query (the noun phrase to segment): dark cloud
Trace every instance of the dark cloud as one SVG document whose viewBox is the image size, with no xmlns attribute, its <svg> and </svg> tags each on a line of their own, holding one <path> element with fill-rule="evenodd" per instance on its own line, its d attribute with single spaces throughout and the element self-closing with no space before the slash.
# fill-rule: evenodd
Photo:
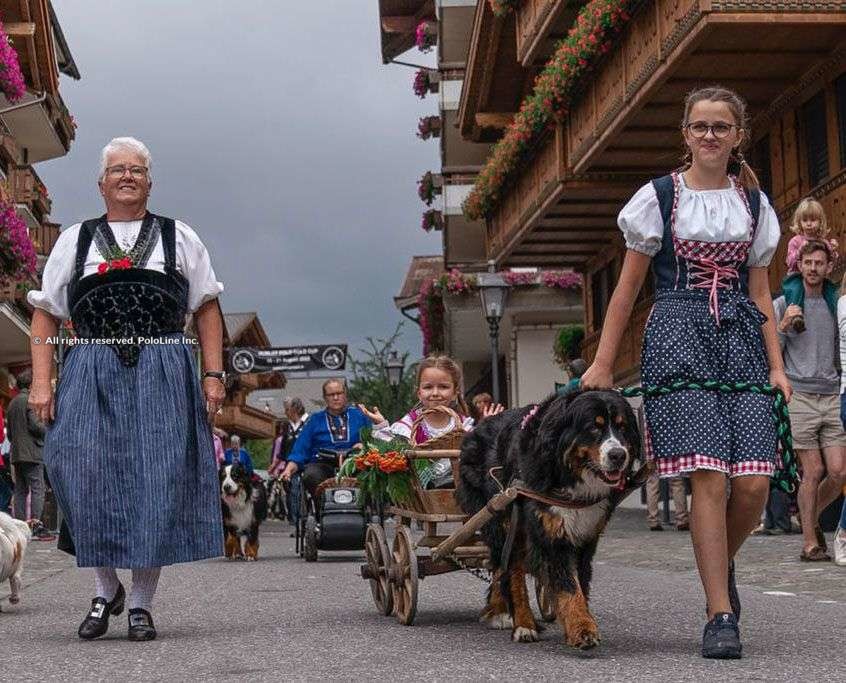
<svg viewBox="0 0 846 683">
<path fill-rule="evenodd" d="M 423 207 L 415 193 L 415 179 L 437 165 L 438 143 L 415 138 L 417 117 L 436 112 L 436 96 L 420 101 L 411 93 L 412 69 L 380 64 L 377 1 L 301 3 L 266 0 L 238 3 L 209 0 L 148 0 L 138 3 L 103 0 L 54 0 L 55 9 L 83 78 L 78 82 L 62 78 L 62 94 L 78 123 L 77 138 L 68 156 L 37 166 L 54 199 L 53 219 L 68 225 L 103 211 L 94 182 L 100 149 L 114 135 L 132 135 L 145 141 L 154 156 L 153 210 L 184 219 L 200 233 L 211 252 L 216 271 L 225 284 L 224 308 L 231 311 L 256 310 L 275 345 L 348 340 L 356 348 L 365 336 L 387 334 L 401 318 L 392 303 L 412 254 L 439 253 L 441 236 L 422 233 L 418 223 Z M 408 323 L 404 340 L 413 353 L 420 353 L 419 331 Z"/>
</svg>

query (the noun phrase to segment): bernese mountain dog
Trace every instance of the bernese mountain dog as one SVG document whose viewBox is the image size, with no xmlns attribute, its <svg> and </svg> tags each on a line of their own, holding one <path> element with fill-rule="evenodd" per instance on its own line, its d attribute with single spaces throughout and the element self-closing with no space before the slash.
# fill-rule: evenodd
<svg viewBox="0 0 846 683">
<path fill-rule="evenodd" d="M 591 391 L 550 397 L 536 407 L 509 410 L 481 422 L 462 444 L 459 468 L 460 482 L 456 495 L 463 510 L 472 516 L 506 485 L 518 485 L 545 500 L 519 496 L 513 504 L 518 506 L 518 519 L 507 558 L 502 557 L 513 513 L 510 506 L 482 527 L 481 534 L 490 547 L 493 576 L 481 620 L 493 628 L 511 628 L 514 642 L 536 642 L 539 629 L 529 605 L 525 577 L 527 573 L 546 583 L 552 593 L 555 614 L 564 631 L 566 644 L 588 650 L 601 642 L 597 624 L 588 607 L 593 558 L 599 538 L 615 508 L 625 494 L 634 463 L 640 459 L 640 436 L 634 411 L 618 393 L 610 391 Z"/>
<path fill-rule="evenodd" d="M 267 517 L 268 510 L 266 490 L 260 482 L 254 483 L 248 473 L 239 463 L 222 467 L 219 472 L 225 542 L 225 555 L 227 559 L 245 559 L 252 562 L 258 559 L 260 525 Z M 243 535 L 246 539 L 242 551 L 241 540 Z"/>
</svg>

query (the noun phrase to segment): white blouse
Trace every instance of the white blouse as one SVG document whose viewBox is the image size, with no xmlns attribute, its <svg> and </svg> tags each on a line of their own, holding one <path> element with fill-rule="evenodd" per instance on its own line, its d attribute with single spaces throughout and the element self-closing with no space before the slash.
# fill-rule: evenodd
<svg viewBox="0 0 846 683">
<path fill-rule="evenodd" d="M 26 297 L 32 306 L 43 309 L 61 321 L 70 317 L 67 296 L 67 287 L 73 276 L 80 222 L 62 231 L 49 255 L 42 277 L 42 290 L 31 290 Z M 219 296 L 224 290 L 223 284 L 217 280 L 206 248 L 194 230 L 183 222 L 175 220 L 176 268 L 189 282 L 189 311 L 194 312 L 204 303 Z M 118 245 L 128 251 L 134 244 L 140 231 L 142 220 L 109 222 Z M 92 240 L 85 262 L 83 277 L 95 273 L 99 265 L 106 260 Z M 161 236 L 146 265 L 146 269 L 164 272 L 164 252 Z"/>
<path fill-rule="evenodd" d="M 714 190 L 691 190 L 685 185 L 683 175 L 679 175 L 680 186 L 675 228 L 678 238 L 709 242 L 748 241 L 752 227 L 752 221 L 745 203 L 736 187 Z M 661 249 L 664 226 L 655 188 L 651 182 L 641 187 L 621 211 L 618 217 L 618 225 L 624 235 L 627 248 L 654 257 Z M 760 213 L 755 236 L 748 253 L 747 265 L 753 267 L 767 267 L 777 249 L 781 235 L 778 219 L 766 195 L 761 191 Z"/>
</svg>

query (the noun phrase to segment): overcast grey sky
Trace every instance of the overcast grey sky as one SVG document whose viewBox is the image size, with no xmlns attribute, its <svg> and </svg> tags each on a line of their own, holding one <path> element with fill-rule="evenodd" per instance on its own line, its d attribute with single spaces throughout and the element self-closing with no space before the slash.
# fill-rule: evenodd
<svg viewBox="0 0 846 683">
<path fill-rule="evenodd" d="M 36 166 L 54 200 L 52 218 L 66 226 L 103 212 L 95 181 L 100 148 L 113 136 L 132 135 L 146 142 L 155 160 L 152 211 L 182 219 L 195 228 L 209 249 L 218 277 L 225 283 L 224 311 L 256 310 L 274 345 L 349 341 L 356 349 L 366 335 L 387 335 L 401 318 L 391 299 L 400 286 L 412 254 L 440 253 L 440 233 L 425 234 L 419 227 L 423 205 L 417 197 L 415 181 L 426 170 L 437 167 L 438 141 L 415 138 L 418 116 L 437 113 L 436 95 L 421 101 L 412 94 L 413 69 L 380 63 L 377 0 L 314 1 L 254 0 L 244 3 L 218 0 L 52 0 L 83 80 L 62 77 L 61 92 L 78 125 L 76 139 L 68 156 Z M 420 330 L 407 322 L 403 342 L 415 355 L 420 353 Z M 409 61 L 428 61 L 416 50 L 408 54 Z"/>
</svg>

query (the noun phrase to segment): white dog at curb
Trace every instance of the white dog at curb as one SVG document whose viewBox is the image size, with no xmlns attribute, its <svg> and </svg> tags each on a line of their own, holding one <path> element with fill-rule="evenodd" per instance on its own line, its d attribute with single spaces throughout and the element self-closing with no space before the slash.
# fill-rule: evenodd
<svg viewBox="0 0 846 683">
<path fill-rule="evenodd" d="M 11 591 L 9 602 L 16 605 L 20 599 L 21 575 L 26 549 L 31 537 L 31 531 L 27 523 L 13 518 L 6 513 L 0 512 L 0 583 L 9 580 Z"/>
</svg>

